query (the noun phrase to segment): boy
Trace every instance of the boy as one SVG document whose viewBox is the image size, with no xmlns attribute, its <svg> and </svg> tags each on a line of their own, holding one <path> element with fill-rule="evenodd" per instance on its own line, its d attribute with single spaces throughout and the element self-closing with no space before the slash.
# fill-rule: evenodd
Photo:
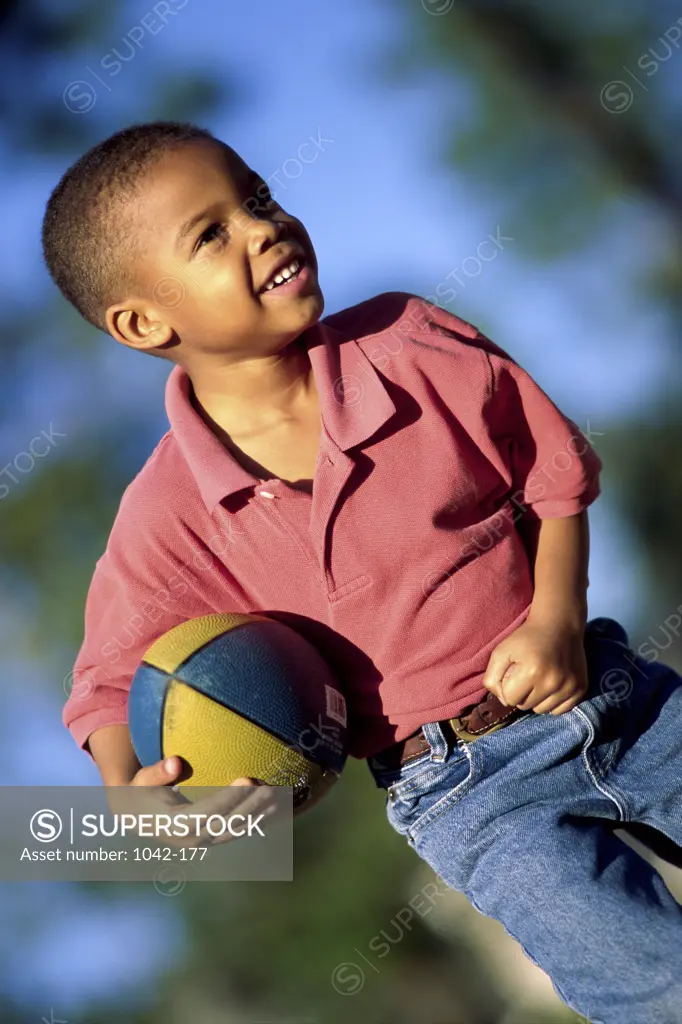
<svg viewBox="0 0 682 1024">
<path fill-rule="evenodd" d="M 67 172 L 49 200 L 42 235 L 47 266 L 60 289 L 85 317 L 121 343 L 175 363 L 165 391 L 170 428 L 123 496 L 106 550 L 97 564 L 86 605 L 85 632 L 63 721 L 96 761 L 105 785 L 172 785 L 181 775 L 179 758 L 140 770 L 126 727 L 127 687 L 144 651 L 154 639 L 185 618 L 221 611 L 282 611 L 328 627 L 345 642 L 332 662 L 350 702 L 351 754 L 367 759 L 377 784 L 388 789 L 388 820 L 450 886 L 462 890 L 481 913 L 497 918 L 550 977 L 565 1003 L 594 1021 L 623 1024 L 682 1021 L 682 910 L 652 867 L 613 835 L 613 824 L 641 820 L 682 842 L 682 681 L 670 668 L 634 656 L 622 627 L 609 618 L 587 622 L 588 506 L 599 494 L 600 461 L 581 432 L 507 354 L 467 323 L 413 295 L 383 294 L 325 319 L 313 246 L 302 224 L 284 211 L 261 178 L 230 148 L 193 125 L 161 122 L 127 128 L 92 149 Z"/>
</svg>

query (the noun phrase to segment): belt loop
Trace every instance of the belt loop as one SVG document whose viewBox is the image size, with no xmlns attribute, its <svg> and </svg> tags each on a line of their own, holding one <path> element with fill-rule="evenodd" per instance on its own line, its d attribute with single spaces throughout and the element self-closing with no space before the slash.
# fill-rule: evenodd
<svg viewBox="0 0 682 1024">
<path fill-rule="evenodd" d="M 432 761 L 440 762 L 445 761 L 448 751 L 448 744 L 447 739 L 439 722 L 425 723 L 422 728 L 431 750 L 430 756 Z"/>
</svg>

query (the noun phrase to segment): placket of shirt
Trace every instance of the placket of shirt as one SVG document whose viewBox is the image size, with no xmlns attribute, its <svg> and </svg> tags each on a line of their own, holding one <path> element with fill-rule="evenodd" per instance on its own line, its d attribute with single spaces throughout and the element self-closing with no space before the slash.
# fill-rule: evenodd
<svg viewBox="0 0 682 1024">
<path fill-rule="evenodd" d="M 353 469 L 354 462 L 345 452 L 338 450 L 332 453 L 322 452 L 317 461 L 312 494 L 290 487 L 281 480 L 275 478 L 265 481 L 257 487 L 255 493 L 272 519 L 297 545 L 303 553 L 315 574 L 325 588 L 330 599 L 337 600 L 371 580 L 365 573 L 335 585 L 331 567 L 332 514 L 343 488 Z"/>
<path fill-rule="evenodd" d="M 314 483 L 310 530 L 315 539 L 317 550 L 322 553 L 321 562 L 329 602 L 340 601 L 358 588 L 371 583 L 371 577 L 365 572 L 353 575 L 354 566 L 337 565 L 334 561 L 333 533 L 338 520 L 338 514 L 342 509 L 337 509 L 342 491 L 355 466 L 354 460 L 341 449 L 334 447 L 331 451 L 325 450 L 319 459 Z"/>
<path fill-rule="evenodd" d="M 256 507 L 261 515 L 275 530 L 283 542 L 292 541 L 303 555 L 315 579 L 320 581 L 321 571 L 318 557 L 313 539 L 308 528 L 312 498 L 310 494 L 288 486 L 285 482 L 277 478 L 271 478 L 260 483 L 255 487 L 254 496 Z"/>
</svg>

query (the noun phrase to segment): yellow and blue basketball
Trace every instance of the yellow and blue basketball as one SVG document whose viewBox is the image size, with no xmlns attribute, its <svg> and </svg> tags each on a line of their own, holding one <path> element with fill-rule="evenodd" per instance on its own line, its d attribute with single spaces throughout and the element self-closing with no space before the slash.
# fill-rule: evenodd
<svg viewBox="0 0 682 1024">
<path fill-rule="evenodd" d="M 339 776 L 346 761 L 346 704 L 329 667 L 317 649 L 293 629 L 264 615 L 227 613 L 199 617 L 181 623 L 156 640 L 146 652 L 132 682 L 129 697 L 129 726 L 133 747 L 143 767 L 170 755 L 180 755 L 188 764 L 191 775 L 180 783 L 179 790 L 192 800 L 191 786 L 224 786 L 241 777 L 257 778 L 270 785 L 293 786 L 296 809 L 315 802 Z"/>
</svg>

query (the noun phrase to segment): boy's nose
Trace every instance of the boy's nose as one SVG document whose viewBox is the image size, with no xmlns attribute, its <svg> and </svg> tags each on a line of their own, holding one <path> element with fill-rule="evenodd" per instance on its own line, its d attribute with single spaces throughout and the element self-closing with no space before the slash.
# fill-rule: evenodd
<svg viewBox="0 0 682 1024">
<path fill-rule="evenodd" d="M 248 247 L 250 255 L 258 255 L 280 239 L 284 233 L 284 224 L 280 221 L 255 217 L 251 218 L 246 228 L 248 236 Z"/>
</svg>

